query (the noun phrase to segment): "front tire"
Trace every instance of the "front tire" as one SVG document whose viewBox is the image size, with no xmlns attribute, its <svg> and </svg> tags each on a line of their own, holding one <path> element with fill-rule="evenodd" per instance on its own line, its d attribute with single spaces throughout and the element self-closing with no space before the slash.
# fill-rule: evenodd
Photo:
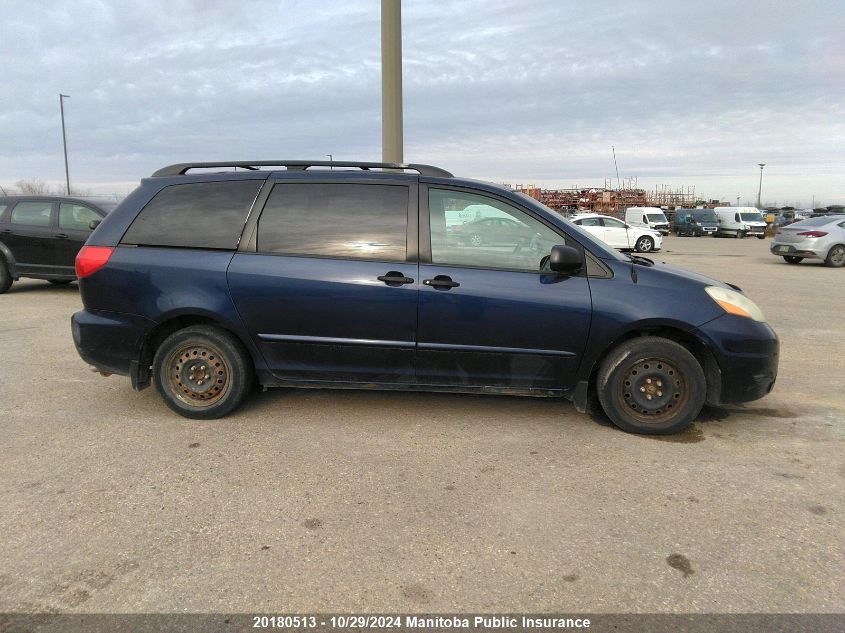
<svg viewBox="0 0 845 633">
<path fill-rule="evenodd" d="M 209 326 L 191 326 L 171 334 L 157 349 L 153 363 L 153 376 L 157 391 L 169 408 L 185 417 L 195 419 L 211 419 L 223 417 L 238 407 L 254 383 L 254 368 L 250 356 L 238 339 L 224 330 Z"/>
<path fill-rule="evenodd" d="M 5 293 L 12 286 L 13 280 L 9 271 L 6 263 L 2 257 L 0 257 L 0 294 Z"/>
<path fill-rule="evenodd" d="M 783 256 L 783 258 L 787 263 L 792 264 L 799 264 L 804 259 L 803 257 L 793 256 Z"/>
<path fill-rule="evenodd" d="M 829 251 L 824 264 L 829 267 L 833 267 L 837 268 L 845 265 L 845 245 L 834 245 Z"/>
<path fill-rule="evenodd" d="M 686 428 L 700 412 L 706 397 L 706 379 L 701 365 L 688 350 L 676 342 L 659 337 L 640 337 L 624 343 L 607 355 L 599 369 L 596 386 L 599 400 L 605 412 L 614 424 L 627 432 L 646 434 L 671 434 Z"/>
<path fill-rule="evenodd" d="M 763 235 L 758 235 L 757 238 L 763 240 L 761 239 L 765 239 L 765 234 L 761 234 Z"/>
<path fill-rule="evenodd" d="M 643 236 L 637 240 L 635 247 L 636 251 L 645 253 L 650 252 L 654 249 L 654 240 L 647 236 Z"/>
<path fill-rule="evenodd" d="M 735 235 L 736 238 L 738 239 L 742 239 L 745 237 L 745 233 L 742 231 L 738 230 Z"/>
</svg>

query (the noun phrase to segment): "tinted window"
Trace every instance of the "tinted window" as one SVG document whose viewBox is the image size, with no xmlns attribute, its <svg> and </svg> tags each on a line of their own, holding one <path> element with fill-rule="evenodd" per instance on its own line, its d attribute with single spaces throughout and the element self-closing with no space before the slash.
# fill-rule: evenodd
<svg viewBox="0 0 845 633">
<path fill-rule="evenodd" d="M 149 202 L 134 221 L 124 236 L 122 243 L 145 245 L 226 249 L 232 250 L 236 248 L 250 208 L 262 183 L 256 180 L 194 183 L 166 187 Z"/>
<path fill-rule="evenodd" d="M 259 220 L 257 239 L 257 251 L 297 255 L 390 261 L 406 261 L 406 236 L 409 190 L 407 186 L 348 184 L 316 184 L 277 184 L 270 195 Z"/>
<path fill-rule="evenodd" d="M 44 227 L 49 227 L 51 222 L 51 215 L 52 203 L 48 201 L 41 202 L 20 202 L 13 208 L 10 221 L 14 224 Z"/>
<path fill-rule="evenodd" d="M 59 228 L 73 230 L 79 230 L 90 231 L 90 222 L 94 220 L 102 220 L 102 216 L 90 208 L 82 205 L 67 203 L 60 204 L 59 219 Z"/>
<path fill-rule="evenodd" d="M 549 254 L 553 245 L 567 243 L 566 239 L 526 213 L 504 202 L 476 194 L 431 188 L 429 194 L 432 259 L 433 263 L 459 265 L 483 268 L 499 268 L 512 270 L 539 271 L 541 259 Z M 471 206 L 482 215 L 478 219 L 461 223 L 451 223 L 450 218 L 460 216 L 460 212 Z"/>
</svg>

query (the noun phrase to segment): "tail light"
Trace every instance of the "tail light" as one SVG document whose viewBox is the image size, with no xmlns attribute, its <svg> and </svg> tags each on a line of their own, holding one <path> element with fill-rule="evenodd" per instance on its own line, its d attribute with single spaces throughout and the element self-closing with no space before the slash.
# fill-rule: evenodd
<svg viewBox="0 0 845 633">
<path fill-rule="evenodd" d="M 91 275 L 103 267 L 109 260 L 114 250 L 114 247 L 92 246 L 84 246 L 76 256 L 75 265 L 75 270 L 77 278 L 81 279 Z"/>
<path fill-rule="evenodd" d="M 804 232 L 800 232 L 796 235 L 816 238 L 827 236 L 827 232 L 821 231 L 808 231 Z"/>
</svg>

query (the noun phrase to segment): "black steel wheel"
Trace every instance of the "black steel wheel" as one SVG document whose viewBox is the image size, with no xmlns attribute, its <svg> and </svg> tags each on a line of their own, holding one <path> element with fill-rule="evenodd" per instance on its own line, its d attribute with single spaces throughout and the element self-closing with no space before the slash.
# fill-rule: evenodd
<svg viewBox="0 0 845 633">
<path fill-rule="evenodd" d="M 647 236 L 641 236 L 637 241 L 635 245 L 635 250 L 639 252 L 645 252 L 643 253 L 651 252 L 654 248 L 655 244 L 653 239 Z"/>
<path fill-rule="evenodd" d="M 221 329 L 208 326 L 192 326 L 178 331 L 168 337 L 157 349 L 153 363 L 154 380 L 160 396 L 171 409 L 183 416 L 196 419 L 211 419 L 225 416 L 240 404 L 254 381 L 254 368 L 249 354 L 235 337 Z"/>
<path fill-rule="evenodd" d="M 13 280 L 4 259 L 0 256 L 0 294 L 4 293 L 12 286 Z"/>
<path fill-rule="evenodd" d="M 700 412 L 706 397 L 706 380 L 702 367 L 688 350 L 676 342 L 658 337 L 642 337 L 625 342 L 610 353 L 601 364 L 597 378 L 597 393 L 602 407 L 612 422 L 627 432 L 650 434 L 668 434 L 677 432 L 688 426 Z"/>
<path fill-rule="evenodd" d="M 834 245 L 829 251 L 824 264 L 829 267 L 842 267 L 845 263 L 845 245 Z"/>
<path fill-rule="evenodd" d="M 799 264 L 804 259 L 803 257 L 793 256 L 783 256 L 783 258 L 787 263 L 792 264 Z"/>
</svg>

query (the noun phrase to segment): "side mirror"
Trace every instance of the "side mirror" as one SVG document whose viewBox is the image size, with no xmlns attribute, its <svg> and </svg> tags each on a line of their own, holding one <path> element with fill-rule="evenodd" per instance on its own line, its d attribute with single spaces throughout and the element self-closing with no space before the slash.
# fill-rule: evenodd
<svg viewBox="0 0 845 633">
<path fill-rule="evenodd" d="M 89 229 L 93 231 L 93 230 L 97 228 L 102 221 L 103 220 L 91 220 L 89 223 Z"/>
<path fill-rule="evenodd" d="M 570 246 L 560 245 L 556 245 L 552 247 L 549 259 L 549 266 L 552 271 L 562 273 L 572 273 L 576 272 L 584 267 L 584 257 L 581 252 Z"/>
</svg>

